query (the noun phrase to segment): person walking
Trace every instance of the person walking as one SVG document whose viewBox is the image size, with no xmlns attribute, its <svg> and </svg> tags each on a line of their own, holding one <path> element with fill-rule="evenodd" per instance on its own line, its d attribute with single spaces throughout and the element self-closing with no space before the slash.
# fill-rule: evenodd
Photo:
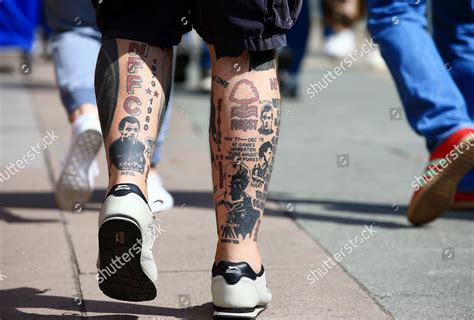
<svg viewBox="0 0 474 320">
<path fill-rule="evenodd" d="M 419 225 L 431 222 L 451 208 L 474 208 L 474 148 L 472 148 L 474 128 L 474 45 L 474 7 L 472 1 L 450 1 L 432 0 L 432 36 L 427 30 L 428 24 L 426 16 L 427 1 L 368 0 L 368 27 L 374 38 L 379 43 L 382 55 L 388 66 L 395 82 L 409 122 L 414 131 L 425 138 L 430 157 L 428 167 L 421 177 L 415 177 L 411 185 L 415 190 L 407 212 L 408 220 L 415 225 Z"/>
<path fill-rule="evenodd" d="M 209 46 L 213 75 L 209 134 L 213 186 L 218 236 L 212 274 L 211 290 L 216 317 L 255 317 L 272 300 L 257 243 L 279 134 L 281 108 L 274 49 L 286 45 L 285 34 L 295 22 L 301 7 L 301 0 L 257 1 L 181 1 L 145 0 L 133 3 L 121 0 L 95 2 L 97 22 L 102 34 L 102 44 L 96 66 L 95 87 L 109 170 L 109 187 L 99 218 L 99 286 L 106 295 L 119 300 L 138 301 L 155 299 L 157 292 L 157 269 L 152 252 L 154 236 L 153 218 L 146 186 L 150 163 L 150 147 L 155 139 L 165 113 L 172 80 L 172 47 L 178 44 L 183 34 L 194 28 Z M 272 115 L 272 129 L 259 132 L 263 107 Z M 122 265 L 122 257 L 125 262 L 116 272 L 104 272 L 118 259 Z M 271 163 L 260 169 L 263 156 Z M 259 152 L 263 144 L 269 144 L 272 149 Z M 257 166 L 258 177 L 251 175 Z"/>
<path fill-rule="evenodd" d="M 100 173 L 95 159 L 102 144 L 102 137 L 94 89 L 94 77 L 95 63 L 100 49 L 101 35 L 96 26 L 94 8 L 90 0 L 45 0 L 44 4 L 47 21 L 53 32 L 52 39 L 53 58 L 57 82 L 60 92 L 61 99 L 68 116 L 72 129 L 71 140 L 56 187 L 56 199 L 60 208 L 67 211 L 81 209 L 75 207 L 84 205 L 89 199 L 94 187 L 94 178 Z M 168 110 L 156 147 L 153 153 L 151 170 L 148 181 L 148 186 L 156 211 L 170 209 L 173 205 L 173 198 L 163 186 L 160 178 L 155 168 L 160 160 L 161 148 L 168 125 L 169 112 Z"/>
</svg>

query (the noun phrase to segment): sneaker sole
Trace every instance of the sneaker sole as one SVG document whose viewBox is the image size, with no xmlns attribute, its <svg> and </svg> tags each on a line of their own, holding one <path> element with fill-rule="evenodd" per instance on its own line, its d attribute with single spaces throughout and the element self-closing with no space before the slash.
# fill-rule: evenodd
<svg viewBox="0 0 474 320">
<path fill-rule="evenodd" d="M 266 307 L 264 306 L 258 306 L 254 308 L 225 308 L 214 306 L 215 310 L 213 314 L 214 318 L 219 319 L 225 318 L 230 319 L 256 319 L 260 313 L 264 311 Z"/>
<path fill-rule="evenodd" d="M 142 238 L 139 226 L 134 221 L 124 218 L 112 218 L 105 221 L 101 226 L 99 230 L 99 255 L 100 267 L 99 278 L 104 281 L 99 281 L 99 286 L 102 292 L 109 297 L 120 300 L 129 301 L 145 301 L 152 300 L 157 296 L 157 291 L 154 283 L 148 277 L 143 270 L 140 262 L 142 246 Z M 129 259 L 125 259 L 126 256 L 132 257 Z M 120 260 L 115 259 L 122 256 Z M 114 260 L 115 264 L 111 261 Z"/>
<path fill-rule="evenodd" d="M 451 206 L 452 209 L 459 210 L 473 210 L 474 208 L 474 202 L 470 201 L 465 201 L 467 202 L 454 202 Z"/>
<path fill-rule="evenodd" d="M 410 222 L 415 225 L 420 225 L 428 223 L 434 220 L 447 211 L 453 204 L 457 186 L 464 175 L 468 173 L 474 166 L 474 148 L 471 148 L 462 154 L 446 168 L 435 176 L 432 181 L 427 184 L 420 192 L 409 207 L 407 213 L 407 217 Z M 465 139 L 464 142 L 467 143 L 467 139 Z"/>
<path fill-rule="evenodd" d="M 95 130 L 87 130 L 78 136 L 76 143 L 69 155 L 65 166 L 58 181 L 56 189 L 56 199 L 59 207 L 64 210 L 80 210 L 74 207 L 78 204 L 82 205 L 89 200 L 92 190 L 89 180 L 89 169 L 99 150 L 102 144 L 102 137 L 101 133 Z"/>
</svg>

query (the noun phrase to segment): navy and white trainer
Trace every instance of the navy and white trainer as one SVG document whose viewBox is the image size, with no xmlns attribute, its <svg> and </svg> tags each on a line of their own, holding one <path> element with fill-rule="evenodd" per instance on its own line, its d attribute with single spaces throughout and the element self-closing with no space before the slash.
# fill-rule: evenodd
<svg viewBox="0 0 474 320">
<path fill-rule="evenodd" d="M 235 263 L 227 261 L 222 261 L 217 264 L 214 264 L 212 270 L 212 283 L 211 288 L 214 307 L 214 318 L 234 318 L 255 319 L 266 307 L 271 300 L 272 296 L 267 286 L 266 278 L 263 265 L 258 275 L 246 262 L 241 262 Z"/>
<path fill-rule="evenodd" d="M 143 194 L 135 184 L 118 184 L 113 187 L 103 203 L 99 217 L 99 255 L 97 264 L 98 272 L 97 278 L 100 288 L 105 295 L 115 299 L 129 301 L 142 301 L 153 300 L 157 294 L 156 282 L 158 277 L 157 270 L 152 250 L 153 243 L 156 237 L 156 230 L 153 221 L 154 217 Z"/>
</svg>

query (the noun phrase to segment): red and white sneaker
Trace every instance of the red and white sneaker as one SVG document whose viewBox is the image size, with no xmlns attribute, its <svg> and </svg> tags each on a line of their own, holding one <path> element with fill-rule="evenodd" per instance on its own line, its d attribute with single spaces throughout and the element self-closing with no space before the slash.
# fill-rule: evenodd
<svg viewBox="0 0 474 320">
<path fill-rule="evenodd" d="M 471 209 L 472 211 L 474 208 L 474 192 L 459 192 L 459 191 L 455 193 L 454 201 L 451 207 L 452 208 L 454 209 L 467 210 Z"/>
<path fill-rule="evenodd" d="M 430 163 L 421 178 L 417 178 L 417 184 L 413 185 L 416 190 L 412 197 L 407 213 L 408 220 L 415 225 L 419 225 L 428 223 L 434 220 L 443 214 L 453 205 L 458 183 L 474 166 L 474 129 L 461 129 L 450 136 L 430 154 Z"/>
</svg>

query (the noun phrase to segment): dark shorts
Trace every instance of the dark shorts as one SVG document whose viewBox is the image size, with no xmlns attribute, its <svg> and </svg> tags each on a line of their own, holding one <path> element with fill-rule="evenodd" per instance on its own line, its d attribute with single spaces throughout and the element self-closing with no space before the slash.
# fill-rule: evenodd
<svg viewBox="0 0 474 320">
<path fill-rule="evenodd" d="M 183 34 L 194 28 L 197 32 L 206 42 L 215 46 L 217 51 L 229 55 L 239 55 L 243 50 L 256 51 L 263 51 L 285 46 L 286 42 L 285 34 L 294 24 L 300 11 L 302 0 L 135 0 L 131 1 L 123 0 L 92 0 L 97 11 L 97 24 L 103 35 L 103 39 L 118 38 L 140 41 L 156 46 L 167 47 L 179 44 Z"/>
</svg>

